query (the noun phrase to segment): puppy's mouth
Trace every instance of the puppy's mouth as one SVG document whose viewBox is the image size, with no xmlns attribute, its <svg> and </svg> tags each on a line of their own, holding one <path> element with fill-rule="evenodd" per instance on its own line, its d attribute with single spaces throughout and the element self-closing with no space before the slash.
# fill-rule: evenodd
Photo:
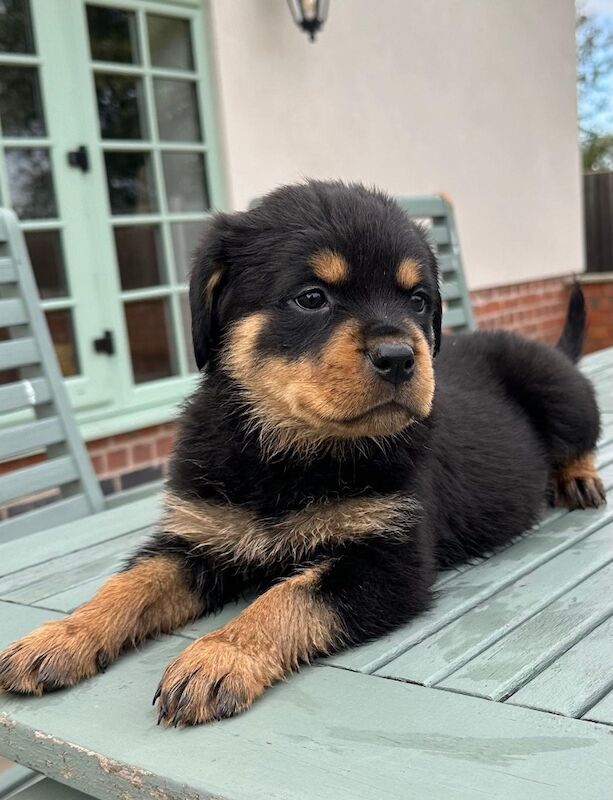
<svg viewBox="0 0 613 800">
<path fill-rule="evenodd" d="M 341 417 L 326 416 L 326 421 L 341 425 L 348 425 L 357 424 L 398 413 L 411 414 L 409 407 L 399 401 L 392 399 L 377 404 L 356 415 Z"/>
</svg>

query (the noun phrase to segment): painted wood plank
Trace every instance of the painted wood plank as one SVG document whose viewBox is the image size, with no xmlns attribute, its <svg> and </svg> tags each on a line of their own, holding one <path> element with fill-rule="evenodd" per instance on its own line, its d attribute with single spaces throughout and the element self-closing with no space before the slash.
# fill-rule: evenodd
<svg viewBox="0 0 613 800">
<path fill-rule="evenodd" d="M 613 688 L 613 615 L 595 629 L 508 699 L 507 703 L 545 710 L 572 717 L 580 717 Z M 613 580 L 610 580 L 608 586 L 613 586 Z"/>
<path fill-rule="evenodd" d="M 21 366 L 34 364 L 40 362 L 40 355 L 34 339 L 30 338 L 22 338 L 0 342 L 0 369 L 10 369 Z"/>
<path fill-rule="evenodd" d="M 613 522 L 598 530 L 590 536 L 565 550 L 430 636 L 378 670 L 376 674 L 409 680 L 428 686 L 437 684 L 544 608 L 613 560 Z M 613 594 L 608 606 L 613 613 Z M 613 587 L 613 567 L 609 573 Z"/>
<path fill-rule="evenodd" d="M 494 795 L 498 800 L 588 800 L 609 800 L 613 776 L 609 737 L 602 726 L 514 707 L 325 667 L 312 667 L 269 690 L 247 714 L 217 724 L 180 730 L 158 728 L 149 702 L 165 664 L 185 646 L 177 638 L 165 638 L 126 655 L 103 674 L 73 689 L 39 698 L 0 697 L 0 753 L 102 799 L 163 797 L 190 800 L 210 798 L 238 800 L 303 800 L 307 786 L 309 795 L 324 800 L 399 800 L 423 796 L 431 800 L 480 800 Z"/>
<path fill-rule="evenodd" d="M 49 402 L 51 396 L 49 385 L 45 378 L 40 377 L 25 380 L 0 386 L 0 409 L 6 413 L 44 403 Z"/>
<path fill-rule="evenodd" d="M 579 363 L 580 369 L 587 375 L 595 373 L 602 368 L 608 368 L 613 361 L 613 348 L 607 348 L 584 356 Z"/>
<path fill-rule="evenodd" d="M 469 610 L 529 573 L 559 553 L 585 538 L 595 531 L 613 520 L 613 508 L 605 506 L 598 509 L 572 511 L 524 535 L 510 547 L 477 564 L 467 571 L 457 574 L 447 582 L 436 605 L 432 610 L 405 626 L 373 642 L 333 657 L 331 663 L 345 668 L 368 672 L 373 672 Z"/>
<path fill-rule="evenodd" d="M 0 600 L 0 650 L 28 632 L 48 621 L 63 618 L 63 614 L 41 609 L 37 609 L 21 604 L 10 603 Z M 0 698 L 4 695 L 0 694 Z"/>
<path fill-rule="evenodd" d="M 61 442 L 66 437 L 60 420 L 54 416 L 0 430 L 0 458 L 10 458 L 27 453 L 38 451 L 49 445 Z"/>
<path fill-rule="evenodd" d="M 111 565 L 108 569 L 100 569 L 99 573 L 95 577 L 64 589 L 29 604 L 34 606 L 65 613 L 69 613 L 93 597 L 93 596 L 109 577 L 112 574 L 116 571 L 115 565 Z"/>
<path fill-rule="evenodd" d="M 609 412 L 613 412 L 613 374 L 609 375 L 608 372 L 604 379 L 595 382 L 596 393 L 598 405 L 601 411 Z"/>
<path fill-rule="evenodd" d="M 12 260 L 3 256 L 0 260 L 0 284 L 15 283 L 17 280 L 17 274 L 15 266 Z"/>
<path fill-rule="evenodd" d="M 0 299 L 0 320 L 3 327 L 15 326 L 25 324 L 28 320 L 27 312 L 23 303 L 20 298 L 8 298 L 4 299 Z"/>
<path fill-rule="evenodd" d="M 446 301 L 457 300 L 461 299 L 462 293 L 458 282 L 454 279 L 444 281 L 441 288 L 442 292 L 443 299 Z"/>
<path fill-rule="evenodd" d="M 582 715 L 584 719 L 613 726 L 613 691 L 611 691 L 597 703 L 589 709 Z"/>
<path fill-rule="evenodd" d="M 444 217 L 447 212 L 447 208 L 444 199 L 437 195 L 425 195 L 421 196 L 398 197 L 397 201 L 401 207 L 413 218 L 423 218 Z"/>
<path fill-rule="evenodd" d="M 443 314 L 443 327 L 447 327 L 452 328 L 464 326 L 467 324 L 467 317 L 464 309 L 460 307 L 461 308 L 456 308 L 446 309 Z"/>
<path fill-rule="evenodd" d="M 71 483 L 78 479 L 78 471 L 72 456 L 63 456 L 10 472 L 0 476 L 0 504 L 20 497 Z"/>
<path fill-rule="evenodd" d="M 2 542 L 28 537 L 44 528 L 46 532 L 56 526 L 62 525 L 77 520 L 81 520 L 90 513 L 90 505 L 83 493 L 70 496 L 64 499 L 57 500 L 28 512 L 22 513 L 0 522 L 0 549 Z M 22 541 L 21 546 L 24 550 L 29 546 L 30 542 L 26 544 Z"/>
<path fill-rule="evenodd" d="M 6 576 L 0 580 L 0 597 L 3 599 L 32 604 L 39 600 L 95 577 L 106 571 L 118 568 L 121 564 L 144 538 L 145 531 L 136 531 L 105 541 L 100 544 L 44 562 Z"/>
<path fill-rule="evenodd" d="M 80 520 L 34 534 L 28 540 L 28 548 L 24 547 L 22 541 L 8 542 L 0 545 L 0 577 L 4 576 L 73 552 L 82 551 L 93 545 L 122 536 L 133 531 L 143 529 L 154 525 L 160 517 L 161 509 L 160 505 L 161 495 L 142 499 L 120 507 L 89 516 L 86 521 Z"/>
<path fill-rule="evenodd" d="M 613 568 L 609 565 L 570 590 L 441 682 L 440 687 L 497 700 L 503 700 L 550 664 L 608 617 L 613 612 L 613 597 L 609 588 L 613 585 Z"/>
</svg>

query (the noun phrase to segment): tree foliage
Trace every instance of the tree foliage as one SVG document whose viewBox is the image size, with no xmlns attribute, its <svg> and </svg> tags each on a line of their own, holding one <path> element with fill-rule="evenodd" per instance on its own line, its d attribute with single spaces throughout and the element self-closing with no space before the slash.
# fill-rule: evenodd
<svg viewBox="0 0 613 800">
<path fill-rule="evenodd" d="M 588 15 L 585 11 L 579 10 L 576 25 L 577 53 L 577 77 L 579 124 L 579 135 L 584 171 L 613 170 L 613 119 L 611 119 L 611 81 L 613 74 L 613 30 L 600 18 Z"/>
</svg>

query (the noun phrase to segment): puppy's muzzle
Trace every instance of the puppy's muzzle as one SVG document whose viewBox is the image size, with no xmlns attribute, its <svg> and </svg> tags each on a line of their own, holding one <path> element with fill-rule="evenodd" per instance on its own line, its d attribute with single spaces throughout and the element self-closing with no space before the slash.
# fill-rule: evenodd
<svg viewBox="0 0 613 800">
<path fill-rule="evenodd" d="M 401 342 L 384 342 L 369 349 L 366 354 L 379 378 L 396 386 L 406 382 L 413 376 L 415 369 L 415 355 L 411 346 Z"/>
</svg>

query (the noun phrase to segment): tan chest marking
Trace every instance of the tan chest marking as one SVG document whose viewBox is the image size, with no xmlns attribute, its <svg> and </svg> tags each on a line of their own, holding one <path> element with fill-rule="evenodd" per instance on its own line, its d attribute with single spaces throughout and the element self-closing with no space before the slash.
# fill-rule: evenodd
<svg viewBox="0 0 613 800">
<path fill-rule="evenodd" d="M 406 535 L 411 521 L 417 518 L 420 507 L 412 498 L 394 495 L 388 497 L 360 498 L 314 502 L 299 511 L 291 513 L 279 520 L 268 520 L 257 517 L 245 509 L 227 504 L 184 499 L 167 492 L 165 499 L 165 511 L 162 522 L 164 531 L 186 538 L 215 555 L 238 563 L 263 566 L 288 556 L 299 561 L 319 546 L 341 544 L 350 540 L 374 536 L 401 538 Z"/>
</svg>

